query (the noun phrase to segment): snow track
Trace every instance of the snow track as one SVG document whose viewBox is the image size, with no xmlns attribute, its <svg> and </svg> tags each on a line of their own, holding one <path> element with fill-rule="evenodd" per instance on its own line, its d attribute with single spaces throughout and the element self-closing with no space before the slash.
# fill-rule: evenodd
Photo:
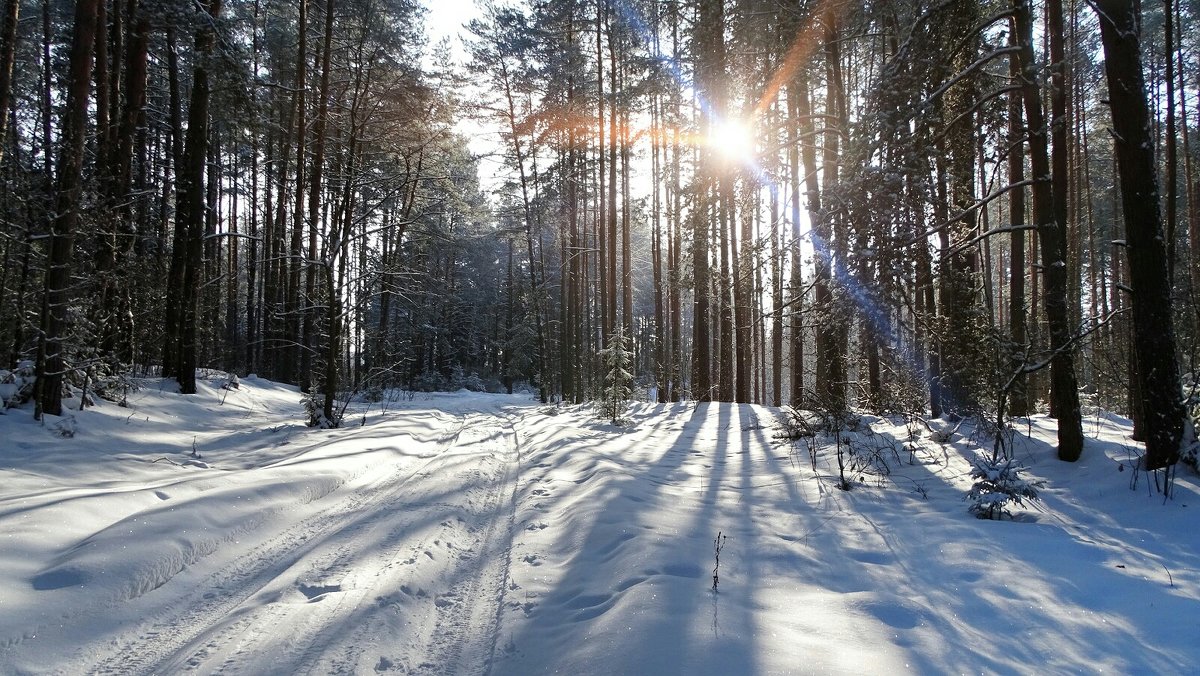
<svg viewBox="0 0 1200 676">
<path fill-rule="evenodd" d="M 597 421 L 589 406 L 537 407 L 526 395 L 429 394 L 356 411 L 353 425 L 335 431 L 301 428 L 297 390 L 248 377 L 235 395 L 203 383 L 201 396 L 183 397 L 149 383 L 134 410 L 102 405 L 81 414 L 76 438 L 60 440 L 27 416 L 0 416 L 0 676 L 43 674 L 459 674 L 496 676 L 621 674 L 926 673 L 1194 673 L 1199 654 L 1200 552 L 1193 512 L 1200 496 L 1194 475 L 1178 475 L 1175 500 L 1128 489 L 1127 424 L 1098 421 L 1085 458 L 1069 467 L 1053 458 L 1054 427 L 1036 417 L 1013 445 L 1033 476 L 1048 481 L 1037 508 L 1000 523 L 978 521 L 964 511 L 970 460 L 983 450 L 965 436 L 940 444 L 915 439 L 906 420 L 864 417 L 854 445 L 887 456 L 891 474 L 854 473 L 852 491 L 835 490 L 835 439 L 824 435 L 813 467 L 770 436 L 777 409 L 724 403 L 639 404 L 629 410 L 634 424 L 620 428 Z M 722 534 L 719 594 L 711 589 L 717 533 Z"/>
<path fill-rule="evenodd" d="M 114 637 L 105 655 L 94 649 L 63 669 L 64 673 L 132 674 L 143 673 L 358 673 L 393 670 L 424 673 L 487 673 L 497 641 L 497 607 L 502 607 L 511 545 L 519 452 L 511 422 L 498 412 L 465 413 L 431 455 L 418 463 L 377 469 L 383 478 L 327 496 L 324 506 L 265 538 L 201 578 L 182 585 L 184 593 L 136 626 Z M 406 655 L 427 655 L 421 663 L 406 664 Z M 159 593 L 170 594 L 170 584 Z"/>
</svg>

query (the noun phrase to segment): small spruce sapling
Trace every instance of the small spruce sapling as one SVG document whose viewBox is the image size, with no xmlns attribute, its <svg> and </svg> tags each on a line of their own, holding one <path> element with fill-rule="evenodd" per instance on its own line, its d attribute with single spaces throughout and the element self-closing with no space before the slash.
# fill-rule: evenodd
<svg viewBox="0 0 1200 676">
<path fill-rule="evenodd" d="M 1007 506 L 1011 503 L 1023 505 L 1023 500 L 1038 501 L 1038 489 L 1045 485 L 1043 480 L 1027 479 L 1021 475 L 1025 468 L 1012 458 L 1006 459 L 987 459 L 977 462 L 971 476 L 975 481 L 966 498 L 970 503 L 967 511 L 982 519 L 1000 520 L 1008 511 Z"/>
<path fill-rule="evenodd" d="M 605 368 L 604 387 L 600 401 L 600 416 L 613 424 L 621 424 L 625 412 L 633 393 L 634 376 L 631 372 L 633 355 L 628 347 L 629 339 L 623 326 L 611 335 L 608 346 L 599 352 Z"/>
<path fill-rule="evenodd" d="M 712 578 L 712 590 L 714 593 L 718 591 L 719 575 L 719 568 L 720 554 L 725 544 L 727 538 L 719 531 L 717 536 L 714 541 L 715 557 L 715 563 Z"/>
</svg>

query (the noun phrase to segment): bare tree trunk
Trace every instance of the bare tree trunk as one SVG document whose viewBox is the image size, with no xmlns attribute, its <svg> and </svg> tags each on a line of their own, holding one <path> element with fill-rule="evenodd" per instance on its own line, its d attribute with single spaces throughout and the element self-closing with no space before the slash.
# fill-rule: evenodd
<svg viewBox="0 0 1200 676">
<path fill-rule="evenodd" d="M 181 332 L 184 298 L 184 273 L 187 255 L 187 238 L 186 223 L 178 212 L 178 206 L 172 234 L 172 246 L 167 283 L 167 291 L 164 312 L 164 341 L 162 355 L 162 376 L 167 377 L 177 377 L 180 373 Z M 183 162 L 183 128 L 181 99 L 179 89 L 179 70 L 177 52 L 176 36 L 173 28 L 169 26 L 166 32 L 168 73 L 171 163 L 177 185 Z"/>
<path fill-rule="evenodd" d="M 1067 304 L 1067 272 L 1064 210 L 1055 201 L 1056 191 L 1043 180 L 1033 183 L 1033 217 L 1038 230 L 1044 279 L 1044 302 L 1051 354 L 1052 398 L 1058 403 L 1053 407 L 1058 417 L 1058 457 L 1062 460 L 1075 462 L 1082 453 L 1083 441 L 1079 401 L 1074 366 L 1074 349 Z M 1043 177 L 1052 175 L 1047 144 L 1050 128 L 1044 117 L 1041 100 L 1035 82 L 1035 66 L 1032 50 L 1032 24 L 1029 14 L 1029 4 L 1024 0 L 1017 0 L 1015 29 L 1022 43 L 1021 59 L 1024 106 L 1028 122 L 1031 165 L 1034 176 Z"/>
<path fill-rule="evenodd" d="M 36 374 L 37 404 L 34 417 L 41 420 L 42 414 L 62 415 L 62 385 L 66 367 L 62 351 L 68 328 L 68 307 L 71 301 L 71 273 L 75 231 L 78 226 L 89 92 L 93 65 L 93 50 L 97 29 L 98 0 L 77 0 L 76 5 L 57 173 L 55 216 L 51 224 L 50 249 L 45 276 Z"/>
<path fill-rule="evenodd" d="M 606 165 L 605 96 L 604 61 L 602 51 L 603 31 L 609 0 L 597 0 L 596 5 L 595 35 L 596 49 L 597 133 L 597 190 L 595 199 L 597 204 L 595 227 L 598 256 L 596 276 L 599 306 L 597 316 L 600 323 L 600 345 L 603 346 L 611 330 L 608 320 L 609 295 L 614 291 L 609 289 L 607 281 L 608 259 L 616 253 L 609 250 L 606 229 L 608 221 L 607 210 L 615 207 L 606 203 Z"/>
<path fill-rule="evenodd" d="M 9 107 L 11 103 L 12 85 L 12 77 L 15 60 L 20 1 L 16 0 L 7 0 L 3 18 L 3 25 L 0 29 L 0 161 L 3 161 L 7 142 L 7 135 L 9 120 Z"/>
<path fill-rule="evenodd" d="M 711 401 L 713 397 L 712 380 L 710 287 L 712 282 L 709 261 L 709 242 L 711 195 L 716 169 L 716 159 L 711 148 L 701 150 L 701 162 L 696 179 L 696 201 L 692 208 L 694 299 L 693 326 L 693 396 L 700 401 Z M 718 43 L 723 44 L 723 11 L 719 0 L 700 0 L 696 40 L 704 56 L 697 65 L 701 92 L 711 101 L 720 85 L 720 73 L 723 69 L 723 61 L 717 59 L 715 50 Z M 702 136 L 711 132 L 714 124 L 712 109 L 702 110 L 700 132 Z"/>
<path fill-rule="evenodd" d="M 752 207 L 757 188 L 753 176 L 744 176 L 736 217 L 741 227 L 739 246 L 736 253 L 733 283 L 736 350 L 734 356 L 736 364 L 734 400 L 740 403 L 753 402 L 753 360 L 756 352 L 754 337 L 754 315 L 750 306 L 755 296 L 755 274 L 753 238 L 754 222 L 756 210 Z"/>
<path fill-rule="evenodd" d="M 186 253 L 183 269 L 181 291 L 183 298 L 180 310 L 180 349 L 176 376 L 183 394 L 196 394 L 197 343 L 199 291 L 202 281 L 205 220 L 205 163 L 208 153 L 210 87 L 208 70 L 203 58 L 212 52 L 215 42 L 214 30 L 211 22 L 218 17 L 221 9 L 221 0 L 209 0 L 206 10 L 211 20 L 202 22 L 195 38 L 195 51 L 200 56 L 193 71 L 193 84 L 188 116 L 188 125 L 184 155 L 178 174 L 178 219 L 184 223 L 185 241 L 175 243 L 175 247 L 185 247 Z"/>
<path fill-rule="evenodd" d="M 325 261 L 325 266 L 318 266 L 316 262 L 319 258 L 317 248 L 322 226 L 320 212 L 324 172 L 329 88 L 334 17 L 334 0 L 326 0 L 323 42 L 321 49 L 321 71 L 318 91 L 317 114 L 314 124 L 312 169 L 309 177 L 307 226 L 309 241 L 305 280 L 306 307 L 303 320 L 304 346 L 302 364 L 306 383 L 310 384 L 318 377 L 313 364 L 313 357 L 320 349 L 316 329 L 318 306 L 316 301 L 317 277 L 319 269 L 323 268 L 326 274 L 332 277 L 334 273 L 331 261 Z M 326 355 L 335 356 L 336 352 L 325 349 Z M 332 303 L 332 296 L 325 301 Z M 338 246 L 335 241 L 330 248 Z"/>
<path fill-rule="evenodd" d="M 805 161 L 801 165 L 801 130 L 809 131 L 810 126 L 801 122 L 802 99 L 806 110 L 808 106 L 808 82 L 802 63 L 788 85 L 787 95 L 788 119 L 788 157 L 791 199 L 790 208 L 790 290 L 789 294 L 790 334 L 789 350 L 790 380 L 789 394 L 791 406 L 801 406 L 804 384 L 803 378 L 804 368 L 803 298 L 804 292 L 801 252 L 800 200 L 802 177 L 810 159 L 806 154 Z M 807 137 L 802 141 L 806 146 L 812 143 Z M 815 154 L 811 161 L 815 164 Z M 816 186 L 809 186 L 810 191 Z"/>
<path fill-rule="evenodd" d="M 310 373 L 306 367 L 312 365 L 303 346 L 301 317 L 306 311 L 303 305 L 309 300 L 301 298 L 301 272 L 305 264 L 303 245 L 305 218 L 305 181 L 307 125 L 306 117 L 308 0 L 299 0 L 298 35 L 295 82 L 293 93 L 295 146 L 296 150 L 294 196 L 292 226 L 289 242 L 287 288 L 284 309 L 286 319 L 283 340 L 285 347 L 282 351 L 280 374 L 284 381 L 299 385 L 304 392 L 308 390 Z"/>
<path fill-rule="evenodd" d="M 1164 0 L 1165 83 L 1166 87 L 1166 113 L 1164 146 L 1166 175 L 1165 220 L 1166 252 L 1169 283 L 1173 283 L 1176 257 L 1176 241 L 1178 193 L 1177 129 L 1175 103 L 1175 61 L 1174 54 L 1176 40 L 1174 22 L 1175 17 L 1174 0 Z M 1186 99 L 1186 90 L 1180 93 Z"/>
<path fill-rule="evenodd" d="M 1095 4 L 1100 23 L 1121 187 L 1122 205 L 1126 223 L 1134 331 L 1134 349 L 1137 356 L 1139 383 L 1145 413 L 1146 439 L 1146 469 L 1166 468 L 1179 460 L 1184 417 L 1174 336 L 1168 254 L 1163 239 L 1149 109 L 1142 72 L 1136 11 L 1131 3 L 1114 0 L 1097 0 Z"/>
<path fill-rule="evenodd" d="M 734 401 L 735 389 L 735 366 L 733 305 L 737 301 L 732 284 L 736 266 L 731 260 L 735 258 L 736 234 L 734 230 L 733 179 L 726 166 L 720 173 L 717 182 L 718 189 L 716 206 L 717 214 L 714 222 L 716 229 L 720 271 L 715 280 L 719 327 L 717 374 L 717 400 L 726 402 Z"/>
<path fill-rule="evenodd" d="M 620 230 L 621 250 L 622 323 L 632 346 L 637 346 L 637 342 L 634 328 L 633 297 L 634 288 L 632 272 L 631 215 L 630 178 L 631 133 L 629 127 L 629 111 L 627 103 L 621 111 L 621 153 L 622 209 Z"/>
<path fill-rule="evenodd" d="M 662 247 L 662 188 L 666 185 L 665 181 L 655 180 L 651 195 L 651 257 L 653 280 L 654 316 L 654 337 L 655 341 L 653 365 L 654 381 L 657 391 L 657 402 L 667 402 L 666 374 L 667 352 L 666 312 L 664 302 L 665 281 L 664 276 L 664 257 Z M 652 96 L 650 103 L 651 117 L 651 161 L 652 175 L 656 177 L 662 176 L 662 163 L 660 157 L 661 139 L 663 134 L 661 120 L 661 99 L 657 93 Z"/>
<path fill-rule="evenodd" d="M 608 290 L 608 303 L 605 309 L 605 324 L 607 329 L 601 340 L 605 346 L 610 335 L 618 330 L 618 319 L 617 315 L 618 299 L 617 273 L 618 267 L 618 218 L 617 214 L 618 124 L 620 98 L 618 92 L 617 47 L 615 39 L 612 0 L 607 0 L 606 5 L 606 21 L 609 57 L 609 77 L 611 102 L 608 120 L 609 128 L 608 151 L 608 203 L 607 222 L 605 226 L 607 256 L 607 267 L 604 273 L 606 281 L 605 285 Z M 623 212 L 629 205 L 622 205 Z"/>
<path fill-rule="evenodd" d="M 133 164 L 136 137 L 145 117 L 150 25 L 145 8 L 140 0 L 128 0 L 126 20 L 131 21 L 130 42 L 126 49 L 122 81 L 123 102 L 120 108 L 120 118 L 116 130 L 113 197 L 117 201 L 115 217 L 116 221 L 115 268 L 120 271 L 133 246 L 133 237 L 137 230 L 133 222 L 133 205 L 140 200 L 134 190 Z M 127 363 L 133 362 L 134 338 L 130 292 L 130 281 L 119 274 L 116 279 L 116 313 L 112 320 L 111 330 L 116 349 L 115 358 Z"/>
<path fill-rule="evenodd" d="M 979 267 L 973 248 L 961 246 L 977 232 L 978 210 L 974 208 L 975 136 L 975 115 L 970 114 L 977 99 L 975 77 L 956 75 L 960 80 L 948 89 L 944 97 L 945 117 L 953 121 L 945 131 L 945 152 L 937 153 L 945 158 L 941 190 L 945 196 L 938 202 L 946 207 L 946 214 L 938 219 L 942 223 L 953 215 L 960 215 L 939 232 L 943 247 L 940 275 L 940 313 L 946 321 L 940 341 L 941 371 L 944 409 L 962 414 L 980 409 L 972 382 L 976 365 L 988 359 L 982 352 L 983 342 L 979 324 L 976 271 Z M 960 0 L 953 5 L 953 15 L 948 21 L 947 28 L 950 35 L 970 34 L 978 14 L 978 4 L 973 0 Z M 960 50 L 950 55 L 950 73 L 964 74 L 977 57 L 978 36 L 964 42 L 955 41 Z"/>
<path fill-rule="evenodd" d="M 560 295 L 562 308 L 559 329 L 559 356 L 560 390 L 564 402 L 575 400 L 578 370 L 576 362 L 579 358 L 578 339 L 584 307 L 581 296 L 585 281 L 581 276 L 583 255 L 581 251 L 580 228 L 580 196 L 578 186 L 583 177 L 579 174 L 578 126 L 573 121 L 566 130 L 567 143 L 566 158 L 566 207 L 568 212 L 566 222 L 567 231 L 561 236 L 563 261 L 560 272 L 562 278 Z M 568 110 L 574 110 L 576 96 L 575 67 L 575 50 L 571 48 L 568 52 L 568 78 L 566 86 L 566 104 Z M 566 40 L 570 44 L 575 44 L 576 35 L 573 16 L 568 15 Z"/>
<path fill-rule="evenodd" d="M 258 346 L 261 336 L 259 332 L 258 278 L 261 264 L 259 250 L 260 239 L 259 220 L 259 174 L 260 134 L 251 133 L 250 162 L 250 204 L 248 209 L 249 221 L 249 233 L 247 259 L 247 296 L 245 312 L 246 330 L 245 352 L 243 356 L 248 373 L 255 373 L 258 369 Z M 261 0 L 255 0 L 254 5 L 252 32 L 252 72 L 259 72 L 260 17 Z M 266 207 L 269 214 L 270 202 L 268 187 L 266 201 Z"/>
<path fill-rule="evenodd" d="M 682 285 L 683 241 L 681 167 L 681 150 L 679 124 L 672 124 L 670 185 L 670 209 L 671 231 L 670 263 L 668 277 L 670 287 L 668 296 L 670 311 L 671 360 L 670 364 L 671 382 L 670 401 L 679 401 L 683 383 L 687 380 L 683 356 L 682 315 Z M 679 29 L 680 18 L 677 5 L 671 14 L 672 48 L 673 57 L 677 63 L 681 57 Z M 671 88 L 671 108 L 675 122 L 681 119 L 680 88 Z"/>
<path fill-rule="evenodd" d="M 1200 260 L 1200 181 L 1196 180 L 1191 147 L 1188 118 L 1187 95 L 1180 95 L 1180 119 L 1182 126 L 1184 165 L 1184 176 L 1187 210 L 1189 254 L 1187 267 L 1192 311 L 1188 323 L 1191 325 L 1193 340 L 1200 340 L 1200 300 Z M 1185 71 L 1183 57 L 1184 49 L 1176 49 L 1176 56 L 1180 92 L 1186 92 Z M 1179 4 L 1175 4 L 1176 24 L 1180 25 Z M 1200 66 L 1195 71 L 1200 80 Z M 1196 88 L 1200 89 L 1200 81 Z M 1200 119 L 1196 123 L 1200 127 Z M 1200 53 L 1197 58 L 1200 62 Z"/>
<path fill-rule="evenodd" d="M 1028 348 L 1026 319 L 1025 266 L 1025 230 L 1015 228 L 1010 235 L 1009 305 L 1010 355 L 1009 366 L 1016 375 L 1007 396 L 1012 416 L 1025 416 L 1031 412 L 1024 371 Z M 1024 152 L 1022 103 L 1020 93 L 1015 92 L 1009 96 L 1008 115 L 1008 177 L 1010 185 L 1019 186 L 1024 179 Z M 1009 194 L 1010 223 L 1014 226 L 1026 225 L 1026 193 L 1023 187 L 1013 187 Z M 1010 74 L 1015 81 L 1020 75 L 1020 61 L 1015 57 L 1010 60 Z M 1018 46 L 1018 37 L 1010 34 L 1010 45 Z"/>
<path fill-rule="evenodd" d="M 835 307 L 833 265 L 844 265 L 847 252 L 843 220 L 828 204 L 822 210 L 813 190 L 816 182 L 815 167 L 809 164 L 810 186 L 810 211 L 814 214 L 813 229 L 817 236 L 817 282 L 815 300 L 824 318 L 817 334 L 817 375 L 815 389 L 823 406 L 832 411 L 846 410 L 846 351 L 848 347 L 848 327 L 843 308 Z M 826 115 L 822 154 L 823 189 L 827 193 L 839 182 L 840 134 L 845 128 L 846 105 L 841 65 L 840 37 L 836 13 L 827 7 L 821 17 L 823 32 L 822 38 L 826 75 Z"/>
<path fill-rule="evenodd" d="M 785 252 L 781 246 L 781 207 L 778 190 L 771 190 L 770 196 L 771 275 L 772 302 L 771 323 L 771 395 L 769 404 L 779 407 L 783 405 L 782 377 L 783 373 L 784 299 L 783 271 L 785 263 Z M 778 123 L 778 114 L 772 114 L 772 128 L 776 128 Z M 774 168 L 778 169 L 778 157 L 773 153 L 772 158 Z"/>
</svg>

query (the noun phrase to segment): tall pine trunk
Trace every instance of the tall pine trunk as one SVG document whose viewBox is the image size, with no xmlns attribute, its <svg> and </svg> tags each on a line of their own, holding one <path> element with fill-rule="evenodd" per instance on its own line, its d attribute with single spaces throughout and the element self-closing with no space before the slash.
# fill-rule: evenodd
<svg viewBox="0 0 1200 676">
<path fill-rule="evenodd" d="M 20 1 L 16 0 L 9 0 L 6 5 L 4 14 L 2 18 L 3 24 L 0 28 L 0 162 L 4 159 L 7 142 L 7 136 L 12 89 L 12 77 L 15 58 Z"/>
<path fill-rule="evenodd" d="M 1013 382 L 1007 394 L 1009 410 L 1013 416 L 1025 416 L 1031 412 L 1024 371 L 1027 358 L 1028 345 L 1026 321 L 1025 264 L 1025 229 L 1013 229 L 1010 235 L 1009 309 L 1010 355 L 1009 367 L 1013 372 Z M 1024 152 L 1022 104 L 1020 92 L 1010 94 L 1008 105 L 1008 140 L 1009 146 L 1008 175 L 1010 186 L 1019 186 L 1024 180 Z M 1009 210 L 1011 225 L 1023 227 L 1026 223 L 1026 192 L 1024 187 L 1012 187 L 1009 194 Z M 1016 80 L 1020 75 L 1020 62 L 1015 56 L 1010 62 L 1010 75 Z M 1018 42 L 1016 35 L 1010 35 L 1010 44 L 1016 46 Z"/>
<path fill-rule="evenodd" d="M 184 248 L 185 253 L 182 272 L 181 303 L 179 319 L 179 350 L 176 374 L 182 394 L 194 394 L 196 390 L 196 373 L 198 350 L 198 332 L 199 292 L 202 285 L 204 234 L 206 225 L 205 192 L 205 161 L 208 156 L 210 87 L 206 59 L 211 53 L 215 43 L 213 23 L 221 11 L 221 0 L 210 0 L 206 10 L 209 15 L 197 31 L 195 38 L 195 52 L 198 59 L 193 71 L 193 84 L 188 116 L 188 125 L 182 162 L 178 172 L 177 219 L 183 223 L 184 242 L 176 241 L 175 246 Z"/>
<path fill-rule="evenodd" d="M 1052 408 L 1058 415 L 1058 457 L 1065 461 L 1077 461 L 1082 452 L 1083 442 L 1080 408 L 1074 366 L 1074 339 L 1069 322 L 1067 295 L 1066 233 L 1065 212 L 1055 204 L 1055 192 L 1046 180 L 1038 180 L 1032 185 L 1033 217 L 1037 229 L 1044 277 L 1043 298 L 1048 330 L 1048 348 L 1051 352 Z M 1041 178 L 1052 176 L 1048 144 L 1050 127 L 1045 119 L 1039 90 L 1036 86 L 1036 66 L 1033 58 L 1030 10 L 1028 0 L 1017 0 L 1015 11 L 1015 30 L 1021 42 L 1022 88 L 1025 111 L 1028 124 L 1031 167 L 1034 176 Z"/>
<path fill-rule="evenodd" d="M 1097 0 L 1096 7 L 1100 23 L 1121 190 L 1122 208 L 1125 217 L 1138 380 L 1145 419 L 1146 469 L 1159 469 L 1176 463 L 1179 457 L 1184 417 L 1174 335 L 1169 267 L 1160 212 L 1151 119 L 1142 72 L 1137 15 L 1131 3 L 1114 0 Z"/>
<path fill-rule="evenodd" d="M 51 224 L 50 249 L 44 281 L 37 365 L 37 408 L 34 416 L 40 419 L 43 413 L 62 415 L 62 385 L 66 366 L 62 351 L 68 329 L 68 307 L 72 300 L 71 279 L 74 239 L 79 220 L 82 174 L 89 94 L 93 64 L 93 47 L 97 31 L 98 0 L 76 0 L 66 96 L 57 171 L 55 214 Z"/>
</svg>

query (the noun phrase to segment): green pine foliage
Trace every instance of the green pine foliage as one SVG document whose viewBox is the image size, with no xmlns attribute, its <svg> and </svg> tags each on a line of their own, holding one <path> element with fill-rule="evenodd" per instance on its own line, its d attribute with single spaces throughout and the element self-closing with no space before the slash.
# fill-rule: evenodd
<svg viewBox="0 0 1200 676">
<path fill-rule="evenodd" d="M 969 503 L 968 511 L 979 519 L 1001 520 L 1005 514 L 1011 514 L 1008 507 L 1012 505 L 1024 506 L 1025 501 L 1033 502 L 1038 500 L 1038 490 L 1044 486 L 1044 481 L 1023 476 L 1025 468 L 1016 460 L 1011 458 L 993 460 L 984 459 L 977 462 L 971 476 L 975 481 L 966 498 Z"/>
<path fill-rule="evenodd" d="M 630 340 L 623 327 L 611 335 L 606 347 L 599 351 L 604 370 L 604 385 L 598 405 L 598 413 L 600 417 L 614 424 L 621 424 L 625 421 L 624 416 L 633 394 L 634 375 L 632 373 L 634 355 L 630 347 Z"/>
</svg>

